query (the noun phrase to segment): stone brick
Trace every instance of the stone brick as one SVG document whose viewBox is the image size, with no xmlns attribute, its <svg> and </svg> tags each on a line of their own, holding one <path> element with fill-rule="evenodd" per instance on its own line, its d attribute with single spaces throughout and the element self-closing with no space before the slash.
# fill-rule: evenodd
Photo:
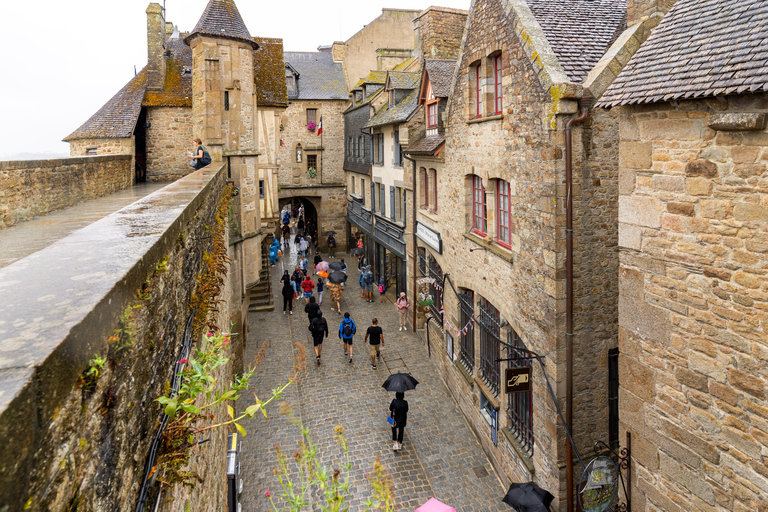
<svg viewBox="0 0 768 512">
<path fill-rule="evenodd" d="M 639 398 L 646 402 L 652 401 L 655 391 L 655 376 L 653 370 L 647 366 L 637 361 L 631 360 L 627 358 L 620 358 L 619 367 L 620 380 L 624 388 Z"/>
<path fill-rule="evenodd" d="M 692 120 L 659 120 L 640 121 L 638 124 L 641 138 L 645 140 L 656 140 L 660 141 L 673 140 L 695 140 L 701 137 L 701 122 Z"/>
<path fill-rule="evenodd" d="M 711 196 L 713 189 L 713 184 L 710 179 L 702 178 L 690 178 L 686 180 L 686 187 L 687 191 L 690 195 L 699 196 Z"/>
<path fill-rule="evenodd" d="M 651 157 L 652 153 L 652 145 L 648 142 L 634 142 L 628 141 L 620 145 L 619 154 L 619 166 L 623 169 L 651 169 L 652 161 Z"/>
<path fill-rule="evenodd" d="M 764 206 L 761 206 L 749 203 L 737 203 L 734 208 L 733 213 L 735 220 L 750 222 L 750 221 L 759 222 L 768 222 L 768 207 Z"/>
<path fill-rule="evenodd" d="M 767 168 L 766 164 L 759 163 L 755 164 L 754 163 L 750 164 L 736 164 L 733 168 L 732 172 L 738 176 L 742 178 L 749 178 L 755 176 L 760 176 L 765 173 Z"/>
<path fill-rule="evenodd" d="M 739 389 L 752 395 L 759 399 L 764 400 L 766 395 L 766 384 L 763 380 L 759 378 L 733 368 L 728 368 L 728 380 L 730 384 Z"/>
<path fill-rule="evenodd" d="M 660 462 L 659 467 L 660 471 L 705 501 L 710 503 L 714 501 L 714 493 L 711 486 L 704 480 L 699 477 L 694 471 L 661 452 L 660 455 Z"/>
<path fill-rule="evenodd" d="M 760 153 L 760 148 L 755 147 L 743 146 L 736 146 L 731 151 L 731 155 L 734 163 L 739 164 L 745 164 L 752 163 L 756 161 Z"/>
<path fill-rule="evenodd" d="M 690 371 L 684 368 L 679 368 L 675 373 L 675 377 L 677 381 L 684 385 L 704 392 L 708 391 L 708 380 L 706 376 L 695 372 Z"/>
<path fill-rule="evenodd" d="M 691 162 L 686 165 L 686 176 L 691 177 L 705 177 L 710 178 L 718 176 L 718 167 L 713 161 L 700 159 Z"/>
<path fill-rule="evenodd" d="M 624 223 L 657 228 L 661 226 L 661 212 L 664 205 L 657 199 L 648 197 L 630 196 L 621 196 L 619 199 L 619 221 Z"/>
<path fill-rule="evenodd" d="M 691 203 L 667 202 L 667 211 L 673 214 L 689 216 L 695 216 L 695 206 Z"/>
<path fill-rule="evenodd" d="M 701 200 L 701 216 L 705 218 L 714 219 L 726 219 L 732 215 L 733 207 L 732 203 L 728 201 L 716 200 Z"/>
<path fill-rule="evenodd" d="M 760 279 L 755 275 L 747 273 L 741 272 L 737 272 L 734 276 L 734 280 L 736 283 L 748 288 L 756 289 L 760 287 L 761 283 Z"/>
<path fill-rule="evenodd" d="M 653 177 L 653 186 L 654 190 L 658 191 L 681 192 L 679 193 L 685 192 L 686 187 L 684 178 L 679 176 L 657 175 Z"/>
</svg>

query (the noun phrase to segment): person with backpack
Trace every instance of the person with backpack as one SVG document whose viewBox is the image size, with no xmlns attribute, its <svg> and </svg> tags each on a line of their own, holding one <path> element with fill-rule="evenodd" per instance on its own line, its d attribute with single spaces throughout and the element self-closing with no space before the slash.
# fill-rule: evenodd
<svg viewBox="0 0 768 512">
<path fill-rule="evenodd" d="M 352 363 L 353 357 L 352 351 L 353 347 L 353 338 L 356 332 L 356 326 L 354 322 L 350 317 L 350 313 L 345 311 L 344 317 L 339 327 L 339 337 L 342 341 L 344 346 L 344 354 L 349 356 L 349 363 Z"/>
<path fill-rule="evenodd" d="M 316 356 L 316 360 L 318 367 L 320 364 L 323 339 L 328 337 L 328 327 L 326 319 L 323 318 L 322 311 L 318 310 L 317 315 L 312 321 L 309 327 L 309 331 L 311 332 L 313 339 L 314 349 Z"/>
<path fill-rule="evenodd" d="M 407 331 L 407 315 L 410 304 L 408 300 L 405 292 L 401 292 L 399 297 L 396 302 L 396 306 L 398 311 L 399 319 L 399 330 L 402 331 L 404 330 Z"/>
<path fill-rule="evenodd" d="M 322 299 L 325 285 L 322 277 L 318 277 L 317 287 L 318 297 L 318 304 L 322 305 Z"/>
<path fill-rule="evenodd" d="M 312 295 L 313 290 L 315 286 L 314 282 L 310 278 L 308 274 L 301 283 L 301 287 L 303 291 L 303 295 L 305 299 L 305 303 L 309 305 L 309 300 Z"/>
<path fill-rule="evenodd" d="M 190 152 L 188 152 L 188 156 L 192 158 L 193 161 L 195 161 L 195 170 L 198 170 L 210 164 L 212 160 L 210 155 L 203 145 L 200 138 L 193 139 L 194 149 Z"/>
<path fill-rule="evenodd" d="M 295 292 L 292 279 L 288 272 L 289 271 L 284 271 L 284 275 L 282 276 L 281 281 L 283 284 L 282 292 L 283 300 L 283 314 L 286 315 L 286 310 L 287 308 L 292 316 L 293 299 Z"/>
<path fill-rule="evenodd" d="M 380 303 L 384 303 L 385 301 L 385 297 L 386 287 L 385 282 L 383 278 L 381 278 L 378 285 L 378 291 L 380 295 Z"/>
<path fill-rule="evenodd" d="M 316 302 L 314 297 L 310 297 L 309 302 L 305 306 L 305 310 L 304 310 L 307 314 L 309 325 L 311 325 L 313 320 L 317 317 L 318 313 L 320 310 L 320 306 Z"/>
<path fill-rule="evenodd" d="M 365 285 L 366 299 L 368 303 L 374 303 L 373 297 L 374 277 L 370 267 L 368 265 L 363 276 L 363 281 Z"/>
<path fill-rule="evenodd" d="M 327 244 L 329 249 L 330 257 L 334 257 L 335 253 L 336 243 L 335 239 L 333 235 L 330 235 L 327 240 Z"/>
<path fill-rule="evenodd" d="M 397 392 L 389 407 L 390 415 L 393 419 L 392 430 L 392 438 L 394 442 L 393 451 L 401 450 L 403 446 L 402 444 L 404 431 L 407 422 L 408 402 L 404 400 L 404 392 Z"/>
</svg>

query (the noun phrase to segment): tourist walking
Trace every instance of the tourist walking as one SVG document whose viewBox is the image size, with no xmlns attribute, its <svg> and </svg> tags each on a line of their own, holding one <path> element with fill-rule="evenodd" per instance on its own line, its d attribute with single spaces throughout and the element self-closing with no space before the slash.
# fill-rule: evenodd
<svg viewBox="0 0 768 512">
<path fill-rule="evenodd" d="M 322 299 L 324 291 L 325 283 L 322 277 L 318 277 L 317 285 L 318 299 L 318 304 L 322 304 Z"/>
<path fill-rule="evenodd" d="M 339 338 L 342 340 L 344 348 L 344 354 L 349 356 L 349 363 L 352 363 L 353 356 L 352 352 L 353 348 L 353 338 L 356 331 L 356 326 L 354 322 L 350 317 L 350 313 L 345 311 L 344 317 L 339 327 Z"/>
<path fill-rule="evenodd" d="M 317 365 L 320 365 L 323 339 L 328 337 L 328 327 L 326 319 L 323 318 L 322 311 L 318 310 L 317 315 L 312 321 L 309 327 L 309 331 L 311 332 L 313 339 L 314 349 L 316 356 Z"/>
<path fill-rule="evenodd" d="M 280 242 L 275 237 L 269 249 L 269 258 L 271 266 L 275 266 L 278 258 L 278 253 L 280 249 Z"/>
<path fill-rule="evenodd" d="M 305 299 L 305 303 L 308 304 L 313 291 L 315 285 L 308 275 L 307 275 L 301 283 L 301 287 L 303 291 L 303 295 Z"/>
<path fill-rule="evenodd" d="M 360 287 L 360 297 L 363 298 L 365 297 L 365 284 L 364 280 L 365 276 L 365 268 L 361 268 L 359 274 L 358 283 Z"/>
<path fill-rule="evenodd" d="M 319 251 L 315 254 L 313 262 L 314 266 L 313 274 L 317 273 L 317 265 L 321 262 L 323 261 L 322 256 Z"/>
<path fill-rule="evenodd" d="M 391 417 L 394 419 L 392 427 L 393 450 L 397 451 L 402 449 L 403 434 L 407 423 L 408 403 L 404 398 L 404 392 L 397 392 L 389 407 Z"/>
<path fill-rule="evenodd" d="M 365 288 L 366 299 L 368 303 L 374 303 L 373 297 L 374 277 L 372 272 L 370 266 L 367 266 L 365 271 L 363 275 L 363 280 Z"/>
<path fill-rule="evenodd" d="M 308 260 L 305 255 L 302 255 L 300 259 L 299 260 L 299 267 L 304 275 L 305 276 L 309 275 L 308 274 L 308 270 L 309 264 Z"/>
<path fill-rule="evenodd" d="M 329 250 L 330 257 L 333 258 L 335 254 L 336 245 L 336 241 L 333 235 L 330 235 L 327 240 L 327 243 Z"/>
<path fill-rule="evenodd" d="M 292 316 L 293 299 L 295 294 L 295 290 L 293 286 L 294 282 L 291 277 L 288 273 L 288 271 L 284 271 L 284 274 L 281 279 L 281 283 L 283 283 L 282 291 L 283 301 L 283 314 L 285 315 L 287 308 Z"/>
<path fill-rule="evenodd" d="M 310 297 L 309 302 L 305 306 L 304 312 L 307 313 L 308 320 L 308 324 L 311 325 L 313 319 L 317 317 L 318 313 L 320 310 L 320 306 L 316 302 L 314 297 Z"/>
<path fill-rule="evenodd" d="M 309 246 L 309 244 L 306 239 L 302 237 L 299 243 L 299 249 L 302 256 L 306 256 L 306 253 Z"/>
<path fill-rule="evenodd" d="M 407 315 L 410 304 L 405 292 L 401 292 L 399 297 L 396 302 L 396 306 L 398 311 L 399 323 L 399 331 L 407 331 Z"/>
<path fill-rule="evenodd" d="M 383 348 L 384 344 L 384 337 L 382 328 L 378 326 L 378 318 L 373 318 L 371 326 L 367 329 L 364 341 L 365 343 L 369 343 L 369 349 L 372 361 L 371 366 L 373 370 L 377 369 L 376 363 L 377 359 L 381 357 L 380 348 Z"/>
<path fill-rule="evenodd" d="M 341 288 L 339 284 L 328 281 L 327 283 L 327 287 L 330 292 L 331 296 L 331 309 L 333 310 L 335 304 L 335 308 L 339 315 L 341 314 L 340 307 L 340 302 L 343 293 Z"/>
<path fill-rule="evenodd" d="M 380 295 L 380 303 L 384 303 L 385 301 L 386 286 L 383 278 L 381 278 L 378 285 L 378 291 Z"/>
</svg>

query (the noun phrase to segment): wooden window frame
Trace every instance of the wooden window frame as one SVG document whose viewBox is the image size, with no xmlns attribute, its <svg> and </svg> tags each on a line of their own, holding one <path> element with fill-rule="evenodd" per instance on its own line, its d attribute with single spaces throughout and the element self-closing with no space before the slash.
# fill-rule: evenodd
<svg viewBox="0 0 768 512">
<path fill-rule="evenodd" d="M 472 175 L 472 231 L 476 234 L 482 237 L 487 237 L 487 214 L 485 196 L 485 189 L 482 182 L 482 178 L 477 175 Z"/>
<path fill-rule="evenodd" d="M 497 240 L 498 244 L 506 248 L 511 248 L 511 195 L 511 191 L 509 182 L 502 180 L 497 180 L 496 195 Z"/>
<path fill-rule="evenodd" d="M 438 125 L 437 119 L 438 115 L 437 114 L 438 109 L 437 101 L 427 104 L 427 128 L 437 128 L 437 123 Z"/>
<path fill-rule="evenodd" d="M 317 110 L 319 109 L 311 108 L 307 108 L 306 110 L 307 126 L 311 123 L 313 123 L 317 124 Z"/>
<path fill-rule="evenodd" d="M 502 74 L 502 54 L 499 54 L 494 57 L 494 110 L 496 115 L 502 114 L 503 106 Z"/>
<path fill-rule="evenodd" d="M 316 154 L 306 154 L 306 157 L 307 169 L 314 167 L 317 171 L 318 167 L 318 159 Z M 314 165 L 312 165 L 312 161 L 314 161 Z"/>
<path fill-rule="evenodd" d="M 481 118 L 483 113 L 481 79 L 481 65 L 479 64 L 474 68 L 475 78 L 474 96 L 475 112 L 475 118 Z"/>
</svg>

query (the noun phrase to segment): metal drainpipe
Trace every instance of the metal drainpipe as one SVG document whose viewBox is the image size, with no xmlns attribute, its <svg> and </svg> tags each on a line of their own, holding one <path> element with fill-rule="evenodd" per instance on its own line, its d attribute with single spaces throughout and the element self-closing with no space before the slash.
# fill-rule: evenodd
<svg viewBox="0 0 768 512">
<path fill-rule="evenodd" d="M 572 191 L 572 136 L 571 129 L 572 125 L 585 120 L 588 114 L 588 98 L 583 98 L 579 100 L 581 114 L 568 120 L 565 127 L 565 162 L 566 196 L 566 360 L 566 394 L 566 426 L 572 437 L 573 406 L 573 214 Z M 573 447 L 571 442 L 566 442 L 567 484 L 567 508 L 569 512 L 574 512 L 573 465 Z"/>
<path fill-rule="evenodd" d="M 415 222 L 416 222 L 415 216 L 417 211 L 416 206 L 415 194 L 416 192 L 416 161 L 403 153 L 403 158 L 411 162 L 413 166 L 412 179 L 412 229 L 413 257 L 413 272 L 411 300 L 413 305 L 413 321 L 412 328 L 415 334 L 416 330 L 417 312 L 416 298 L 415 294 L 416 290 L 417 266 L 417 242 Z"/>
</svg>

